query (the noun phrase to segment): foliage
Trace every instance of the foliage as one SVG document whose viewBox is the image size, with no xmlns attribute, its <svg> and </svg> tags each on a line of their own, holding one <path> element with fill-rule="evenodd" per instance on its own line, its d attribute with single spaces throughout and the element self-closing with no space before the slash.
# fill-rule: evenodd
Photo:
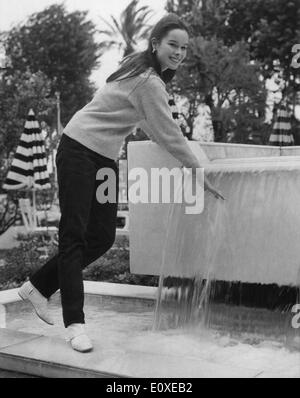
<svg viewBox="0 0 300 398">
<path fill-rule="evenodd" d="M 228 1 L 220 0 L 168 0 L 167 3 L 166 8 L 168 12 L 172 12 L 178 14 L 185 22 L 189 30 L 191 36 L 194 37 L 201 36 L 207 39 L 209 39 L 215 36 L 219 38 L 223 37 L 223 32 L 227 16 L 226 8 Z"/>
<path fill-rule="evenodd" d="M 153 277 L 144 275 L 136 275 L 130 273 L 129 264 L 129 242 L 127 237 L 119 237 L 112 248 L 103 256 L 87 267 L 87 269 L 83 271 L 84 279 L 89 280 L 107 281 L 113 283 L 120 283 L 156 286 L 158 282 L 157 277 Z"/>
<path fill-rule="evenodd" d="M 194 120 L 197 115 L 197 108 L 200 103 L 206 102 L 211 108 L 213 122 L 219 122 L 223 126 L 219 137 L 215 128 L 215 136 L 217 140 L 226 140 L 226 131 L 234 130 L 239 134 L 235 136 L 235 142 L 244 142 L 252 129 L 257 130 L 264 119 L 266 93 L 263 83 L 260 79 L 259 66 L 251 64 L 247 44 L 240 42 L 235 44 L 230 48 L 225 45 L 222 40 L 216 38 L 208 39 L 199 36 L 191 38 L 190 50 L 185 62 L 185 66 L 177 71 L 176 83 L 173 87 L 173 92 L 188 99 L 189 105 L 185 117 L 188 126 L 192 129 Z"/>
<path fill-rule="evenodd" d="M 0 204 L 0 236 L 5 232 L 12 226 L 20 219 L 20 216 L 18 210 L 18 193 L 13 192 L 11 193 L 6 194 L 8 195 L 3 195 L 3 197 L 1 197 Z"/>
<path fill-rule="evenodd" d="M 43 253 L 40 249 L 45 246 L 45 242 L 42 237 L 24 236 L 21 239 L 20 246 L 11 250 L 4 251 L 4 259 L 5 265 L 0 268 L 0 290 L 20 286 L 33 273 L 39 269 L 43 261 L 41 257 Z M 53 255 L 56 249 L 54 246 L 48 246 L 49 254 Z"/>
<path fill-rule="evenodd" d="M 298 0 L 290 0 L 286 1 L 278 0 L 247 0 L 243 1 L 235 0 L 228 0 L 226 8 L 228 16 L 226 29 L 224 31 L 225 36 L 224 39 L 226 43 L 230 45 L 237 41 L 242 39 L 247 41 L 250 45 L 251 58 L 259 61 L 263 63 L 266 76 L 268 76 L 280 66 L 283 70 L 285 80 L 289 81 L 292 75 L 299 74 L 299 70 L 290 67 L 292 55 L 291 50 L 293 45 L 300 42 L 300 9 Z"/>
<path fill-rule="evenodd" d="M 47 242 L 41 237 L 23 236 L 20 247 L 0 253 L 4 261 L 5 265 L 0 268 L 0 290 L 18 287 L 36 271 L 42 266 L 47 259 L 43 248 L 47 247 L 47 257 L 52 257 L 57 251 L 57 247 L 53 243 Z M 157 286 L 158 278 L 150 276 L 130 274 L 129 265 L 129 242 L 127 237 L 117 237 L 115 244 L 106 254 L 89 266 L 82 272 L 85 280 L 102 281 L 118 283 Z"/>
<path fill-rule="evenodd" d="M 32 15 L 25 24 L 14 27 L 7 34 L 4 44 L 7 60 L 7 74 L 12 75 L 17 71 L 35 73 L 42 71 L 51 82 L 51 95 L 53 99 L 57 91 L 61 92 L 62 123 L 66 123 L 74 113 L 89 101 L 94 91 L 94 87 L 89 81 L 89 77 L 93 69 L 98 65 L 97 60 L 100 55 L 100 45 L 95 42 L 94 35 L 96 31 L 93 23 L 86 19 L 87 12 L 76 11 L 71 13 L 67 13 L 63 4 L 50 6 L 43 11 Z M 55 118 L 53 114 L 52 121 L 53 125 Z"/>
<path fill-rule="evenodd" d="M 221 38 L 226 46 L 231 46 L 240 41 L 248 42 L 251 59 L 260 61 L 264 66 L 265 71 L 272 72 L 278 63 L 284 69 L 286 76 L 291 72 L 290 68 L 291 58 L 291 49 L 294 44 L 299 43 L 300 35 L 300 9 L 298 0 L 243 0 L 168 0 L 167 5 L 167 10 L 180 14 L 185 20 L 191 30 L 192 36 L 202 36 L 207 39 L 214 37 Z"/>
<path fill-rule="evenodd" d="M 0 83 L 0 149 L 0 158 L 9 160 L 11 155 L 15 150 L 21 135 L 24 129 L 25 122 L 30 108 L 34 108 L 33 109 L 39 118 L 46 118 L 49 113 L 55 106 L 55 102 L 50 96 L 50 80 L 41 72 L 34 73 L 17 71 L 9 76 L 5 76 Z"/>
<path fill-rule="evenodd" d="M 226 8 L 228 12 L 227 25 L 223 37 L 226 43 L 230 44 L 242 38 L 249 43 L 251 59 L 260 61 L 263 66 L 260 70 L 265 78 L 274 76 L 283 82 L 281 88 L 287 96 L 295 109 L 297 94 L 300 90 L 300 69 L 294 68 L 291 65 L 293 55 L 292 50 L 293 45 L 300 42 L 300 8 L 298 0 L 290 0 L 286 1 L 278 0 L 248 0 L 241 2 L 237 0 L 229 0 Z"/>
<path fill-rule="evenodd" d="M 148 6 L 143 6 L 139 8 L 139 0 L 132 0 L 126 8 L 122 12 L 118 21 L 115 17 L 111 16 L 111 21 L 107 21 L 102 18 L 102 20 L 107 27 L 107 29 L 100 30 L 99 32 L 110 38 L 102 43 L 104 48 L 109 49 L 116 46 L 123 51 L 123 57 L 125 57 L 134 51 L 135 47 L 139 41 L 146 39 L 148 36 L 150 27 L 147 25 L 152 13 Z"/>
<path fill-rule="evenodd" d="M 243 0 L 168 0 L 167 9 L 183 16 L 189 27 L 193 36 L 201 36 L 207 39 L 215 37 L 223 40 L 225 45 L 229 47 L 240 41 L 248 43 L 251 60 L 259 62 L 262 66 L 261 71 L 266 79 L 280 70 L 287 85 L 291 86 L 292 90 L 299 91 L 300 77 L 300 69 L 291 68 L 291 60 L 293 55 L 291 51 L 293 45 L 300 42 L 300 9 L 298 0 Z"/>
<path fill-rule="evenodd" d="M 192 39 L 206 41 L 211 50 L 201 59 L 202 52 L 198 52 L 198 61 L 194 51 L 187 61 L 187 69 L 183 72 L 190 81 L 190 91 L 186 97 L 195 103 L 195 97 L 199 92 L 205 96 L 209 94 L 208 100 L 211 104 L 212 91 L 210 94 L 210 79 L 220 65 L 218 74 L 227 86 L 228 82 L 228 67 L 223 77 L 219 73 L 227 62 L 233 62 L 232 66 L 239 76 L 232 75 L 232 82 L 236 81 L 234 89 L 238 94 L 238 102 L 232 100 L 229 108 L 217 106 L 212 109 L 212 114 L 218 114 L 214 124 L 218 125 L 220 117 L 225 124 L 223 128 L 223 139 L 228 123 L 224 120 L 230 120 L 234 114 L 233 126 L 236 125 L 236 131 L 242 131 L 235 139 L 239 142 L 244 141 L 247 135 L 245 131 L 246 124 L 252 130 L 260 130 L 261 138 L 264 142 L 265 128 L 263 121 L 262 102 L 265 94 L 263 89 L 264 79 L 279 75 L 284 79 L 285 87 L 289 87 L 289 94 L 294 104 L 296 103 L 296 93 L 300 88 L 300 70 L 290 66 L 293 55 L 291 51 L 293 45 L 300 42 L 300 9 L 298 0 L 285 1 L 279 0 L 168 0 L 167 5 L 167 11 L 178 13 L 188 25 Z M 247 47 L 248 52 L 247 56 L 249 69 L 245 63 L 243 67 L 237 60 L 235 49 L 239 50 Z M 213 54 L 215 43 L 219 43 L 220 49 L 218 57 L 211 57 L 211 62 L 204 57 Z M 198 73 L 191 72 L 189 61 L 193 61 L 193 57 L 195 62 L 199 63 Z M 197 107 L 192 104 L 192 113 L 188 116 L 193 119 L 193 113 Z M 251 84 L 254 89 L 250 96 L 249 91 Z M 194 93 L 191 86 L 196 81 Z M 246 103 L 240 98 L 252 100 Z M 241 57 L 244 57 L 245 53 L 242 49 Z M 255 95 L 255 89 L 258 89 L 258 96 Z M 223 59 L 224 51 L 228 53 Z M 247 80 L 250 75 L 250 80 L 247 86 Z M 223 95 L 227 96 L 226 89 Z M 181 82 L 180 88 L 184 86 Z M 203 63 L 207 68 L 203 68 Z"/>
</svg>

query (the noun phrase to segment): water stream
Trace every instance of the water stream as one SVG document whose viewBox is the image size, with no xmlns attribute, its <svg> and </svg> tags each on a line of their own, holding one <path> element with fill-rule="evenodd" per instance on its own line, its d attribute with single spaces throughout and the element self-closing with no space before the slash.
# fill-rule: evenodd
<svg viewBox="0 0 300 398">
<path fill-rule="evenodd" d="M 257 181 L 258 185 L 253 192 L 252 184 L 247 184 L 254 177 L 236 178 L 238 176 L 227 174 L 227 180 L 233 179 L 237 182 L 233 199 L 236 205 L 235 220 L 232 216 L 233 210 L 230 196 L 225 202 L 216 200 L 206 193 L 204 213 L 197 215 L 186 215 L 184 209 L 184 204 L 175 203 L 170 205 L 167 221 L 166 238 L 163 251 L 159 286 L 153 326 L 153 330 L 184 329 L 198 334 L 206 330 L 234 337 L 243 342 L 260 343 L 269 340 L 279 342 L 282 346 L 300 350 L 298 330 L 291 328 L 292 306 L 299 301 L 299 280 L 292 286 L 286 286 L 274 283 L 268 284 L 263 283 L 265 269 L 270 274 L 268 264 L 264 263 L 265 258 L 271 258 L 264 250 L 269 250 L 263 239 L 278 245 L 278 220 L 275 213 L 272 219 L 266 211 L 270 202 L 272 211 L 274 207 L 274 196 L 279 192 L 278 180 L 282 175 L 273 182 L 273 190 L 267 190 L 271 176 L 267 174 Z M 250 257 L 249 245 L 260 238 L 262 253 L 253 253 L 254 258 L 261 257 L 261 275 L 257 273 L 257 264 L 255 268 L 256 276 L 256 284 L 251 280 L 230 280 L 230 271 L 233 270 L 238 276 L 237 265 L 237 255 L 245 270 Z M 299 195 L 291 181 L 281 181 L 280 191 L 285 188 L 285 194 L 292 193 L 291 200 L 297 200 Z M 291 220 L 286 199 L 275 201 L 279 214 Z M 221 280 L 216 278 L 217 274 L 222 274 L 222 257 L 227 267 L 229 279 Z M 287 223 L 282 226 L 295 238 L 299 233 L 294 224 L 288 229 Z M 215 176 L 214 185 L 219 186 L 222 179 L 224 184 L 224 175 L 220 173 Z M 247 214 L 241 214 L 244 206 Z M 195 266 L 199 262 L 198 272 Z M 207 229 L 203 232 L 203 224 Z M 233 266 L 228 269 L 229 262 Z M 253 235 L 256 230 L 258 236 Z M 262 232 L 258 227 L 263 227 Z M 265 220 L 261 219 L 264 214 Z"/>
</svg>

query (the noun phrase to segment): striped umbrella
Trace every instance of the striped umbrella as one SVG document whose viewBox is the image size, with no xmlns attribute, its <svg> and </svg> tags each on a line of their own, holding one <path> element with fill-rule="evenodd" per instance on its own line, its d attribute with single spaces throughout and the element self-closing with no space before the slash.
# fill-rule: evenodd
<svg viewBox="0 0 300 398">
<path fill-rule="evenodd" d="M 11 166 L 6 179 L 3 185 L 3 189 L 8 191 L 15 190 L 27 190 L 32 191 L 33 210 L 33 220 L 35 226 L 36 224 L 36 201 L 35 190 L 43 190 L 51 188 L 48 171 L 47 170 L 47 159 L 45 149 L 45 144 L 39 124 L 32 109 L 29 112 L 25 125 L 24 130 L 22 134 Z"/>
<path fill-rule="evenodd" d="M 45 144 L 39 124 L 35 117 L 32 108 L 29 112 L 25 125 L 23 133 L 21 136 L 12 164 L 3 187 L 6 190 L 13 190 L 24 189 L 35 190 L 48 189 L 51 187 L 49 177 L 47 170 L 47 161 L 45 149 Z"/>
<path fill-rule="evenodd" d="M 278 107 L 275 111 L 273 129 L 269 139 L 269 144 L 277 146 L 287 146 L 294 145 L 294 139 L 293 135 L 291 131 L 291 122 L 290 120 L 291 114 L 285 101 L 278 106 Z"/>
</svg>

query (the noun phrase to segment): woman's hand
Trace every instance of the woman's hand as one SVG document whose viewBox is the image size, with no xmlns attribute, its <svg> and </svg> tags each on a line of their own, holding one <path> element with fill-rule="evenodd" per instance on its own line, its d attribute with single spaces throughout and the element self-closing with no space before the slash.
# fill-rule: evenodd
<svg viewBox="0 0 300 398">
<path fill-rule="evenodd" d="M 206 176 L 204 179 L 204 189 L 205 191 L 209 191 L 216 199 L 220 199 L 225 200 L 225 199 L 222 194 L 217 191 L 211 184 L 207 178 Z"/>
<path fill-rule="evenodd" d="M 213 195 L 216 199 L 220 199 L 225 200 L 225 199 L 222 194 L 217 191 L 210 182 L 206 176 L 205 176 L 201 173 L 198 174 L 196 171 L 198 169 L 192 169 L 192 177 L 193 179 L 197 179 L 199 184 L 204 185 L 204 191 L 207 191 Z M 204 182 L 203 180 L 204 177 Z"/>
</svg>

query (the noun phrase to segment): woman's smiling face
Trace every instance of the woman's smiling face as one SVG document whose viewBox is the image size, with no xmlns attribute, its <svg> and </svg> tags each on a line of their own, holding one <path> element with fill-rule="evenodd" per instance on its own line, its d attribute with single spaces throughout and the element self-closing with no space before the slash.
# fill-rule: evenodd
<svg viewBox="0 0 300 398">
<path fill-rule="evenodd" d="M 178 29 L 174 29 L 169 31 L 167 35 L 162 39 L 160 43 L 153 42 L 153 47 L 156 51 L 157 57 L 163 71 L 169 69 L 176 70 L 185 58 L 186 57 L 189 39 L 188 33 L 184 30 Z"/>
</svg>

